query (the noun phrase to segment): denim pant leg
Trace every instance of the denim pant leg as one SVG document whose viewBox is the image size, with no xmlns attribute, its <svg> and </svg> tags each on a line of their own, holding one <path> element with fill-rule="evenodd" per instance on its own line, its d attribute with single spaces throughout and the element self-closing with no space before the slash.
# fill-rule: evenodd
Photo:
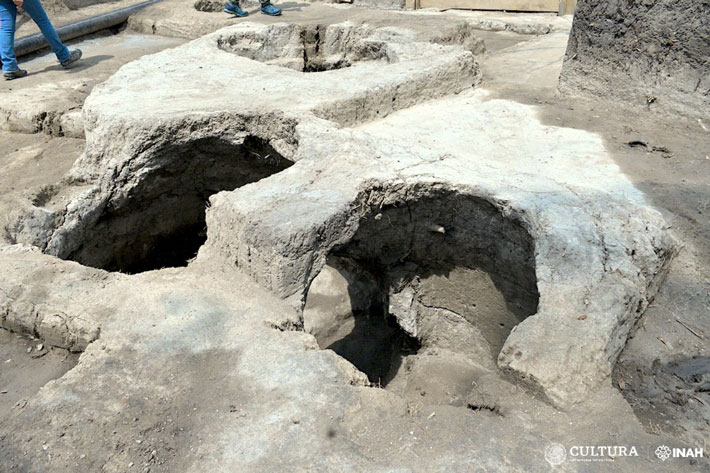
<svg viewBox="0 0 710 473">
<path fill-rule="evenodd" d="M 2 61 L 2 72 L 8 72 L 15 71 L 19 69 L 14 50 L 14 40 L 17 10 L 15 4 L 10 0 L 0 0 L 0 54 Z"/>
<path fill-rule="evenodd" d="M 22 7 L 38 26 L 48 43 L 60 62 L 67 60 L 70 56 L 70 52 L 67 47 L 63 44 L 54 28 L 41 4 L 40 0 L 25 0 Z"/>
</svg>

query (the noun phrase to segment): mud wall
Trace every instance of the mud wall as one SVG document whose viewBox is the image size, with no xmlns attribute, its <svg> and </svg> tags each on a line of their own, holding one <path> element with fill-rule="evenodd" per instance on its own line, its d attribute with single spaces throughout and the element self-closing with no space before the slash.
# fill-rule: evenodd
<svg viewBox="0 0 710 473">
<path fill-rule="evenodd" d="M 560 79 L 560 91 L 567 93 L 582 93 L 605 97 L 665 114 L 701 117 L 710 109 L 710 41 L 709 0 L 610 0 L 602 2 L 581 0 L 578 5 Z"/>
</svg>

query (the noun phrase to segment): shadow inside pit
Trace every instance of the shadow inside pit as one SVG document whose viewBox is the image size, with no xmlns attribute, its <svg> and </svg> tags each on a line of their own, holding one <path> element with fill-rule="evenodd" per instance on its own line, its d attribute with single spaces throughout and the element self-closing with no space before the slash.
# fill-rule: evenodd
<svg viewBox="0 0 710 473">
<path fill-rule="evenodd" d="M 257 137 L 248 136 L 240 144 L 214 137 L 203 138 L 184 144 L 171 144 L 157 151 L 148 165 L 141 169 L 140 175 L 128 177 L 136 183 L 122 183 L 128 189 L 108 202 L 95 224 L 87 229 L 81 246 L 67 258 L 88 266 L 131 274 L 166 267 L 186 266 L 206 239 L 205 220 L 205 208 L 211 195 L 224 190 L 231 190 L 259 180 L 286 169 L 293 163 L 284 158 L 265 141 Z"/>
<path fill-rule="evenodd" d="M 353 309 L 353 326 L 352 331 L 324 348 L 333 350 L 337 354 L 352 363 L 357 369 L 366 374 L 371 383 L 378 386 L 386 387 L 400 368 L 403 358 L 411 354 L 416 354 L 420 345 L 416 338 L 410 336 L 399 326 L 394 318 L 387 311 L 387 301 L 374 301 L 369 311 L 365 312 Z M 348 288 L 351 298 L 358 297 L 351 284 Z"/>
</svg>

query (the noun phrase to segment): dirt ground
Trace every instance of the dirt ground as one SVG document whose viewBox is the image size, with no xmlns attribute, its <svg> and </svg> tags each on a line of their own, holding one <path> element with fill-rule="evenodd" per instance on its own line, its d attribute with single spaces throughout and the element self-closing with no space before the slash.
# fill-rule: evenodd
<svg viewBox="0 0 710 473">
<path fill-rule="evenodd" d="M 15 409 L 23 408 L 29 398 L 49 382 L 60 377 L 76 365 L 79 355 L 59 348 L 48 346 L 40 340 L 0 330 L 0 420 L 3 420 L 12 414 Z"/>
<path fill-rule="evenodd" d="M 706 446 L 710 431 L 710 217 L 710 120 L 689 120 L 628 111 L 622 104 L 562 96 L 557 90 L 557 81 L 566 44 L 566 33 L 551 33 L 547 38 L 504 32 L 481 31 L 480 36 L 486 43 L 488 52 L 479 59 L 484 75 L 482 87 L 492 91 L 491 99 L 502 98 L 536 106 L 544 124 L 582 129 L 599 134 L 620 168 L 662 213 L 683 246 L 654 302 L 649 306 L 619 359 L 612 377 L 613 388 L 620 391 L 648 433 L 672 435 L 681 444 Z M 34 198 L 64 175 L 83 150 L 83 139 L 0 132 L 0 172 L 1 205 L 8 206 L 7 194 L 19 189 Z M 46 383 L 61 376 L 76 364 L 78 356 L 59 349 L 45 347 L 37 352 L 39 341 L 26 339 L 0 330 L 0 421 L 12 414 L 13 407 L 34 394 Z M 113 37 L 111 47 L 116 59 L 108 62 L 117 69 L 122 62 L 120 50 Z M 519 52 L 529 48 L 528 61 L 519 61 L 520 55 L 510 55 L 511 49 Z M 104 67 L 96 73 L 105 77 L 109 71 Z M 91 76 L 92 62 L 82 73 Z"/>
</svg>

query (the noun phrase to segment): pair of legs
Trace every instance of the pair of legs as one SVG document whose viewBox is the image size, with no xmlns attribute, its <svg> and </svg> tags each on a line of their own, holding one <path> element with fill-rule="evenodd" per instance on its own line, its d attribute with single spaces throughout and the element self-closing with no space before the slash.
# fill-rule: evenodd
<svg viewBox="0 0 710 473">
<path fill-rule="evenodd" d="M 242 9 L 239 4 L 239 0 L 230 0 L 225 4 L 224 12 L 232 14 L 238 17 L 243 17 L 248 16 L 248 12 Z M 270 0 L 261 0 L 261 13 L 272 16 L 277 16 L 281 15 L 281 9 L 272 4 Z"/>
<path fill-rule="evenodd" d="M 14 50 L 14 40 L 16 24 L 17 6 L 10 0 L 0 0 L 0 54 L 2 58 L 2 73 L 10 73 L 18 71 L 19 67 Z M 71 52 L 62 42 L 42 6 L 40 0 L 24 0 L 22 7 L 38 26 L 60 63 L 65 64 L 76 56 L 76 52 Z"/>
</svg>

